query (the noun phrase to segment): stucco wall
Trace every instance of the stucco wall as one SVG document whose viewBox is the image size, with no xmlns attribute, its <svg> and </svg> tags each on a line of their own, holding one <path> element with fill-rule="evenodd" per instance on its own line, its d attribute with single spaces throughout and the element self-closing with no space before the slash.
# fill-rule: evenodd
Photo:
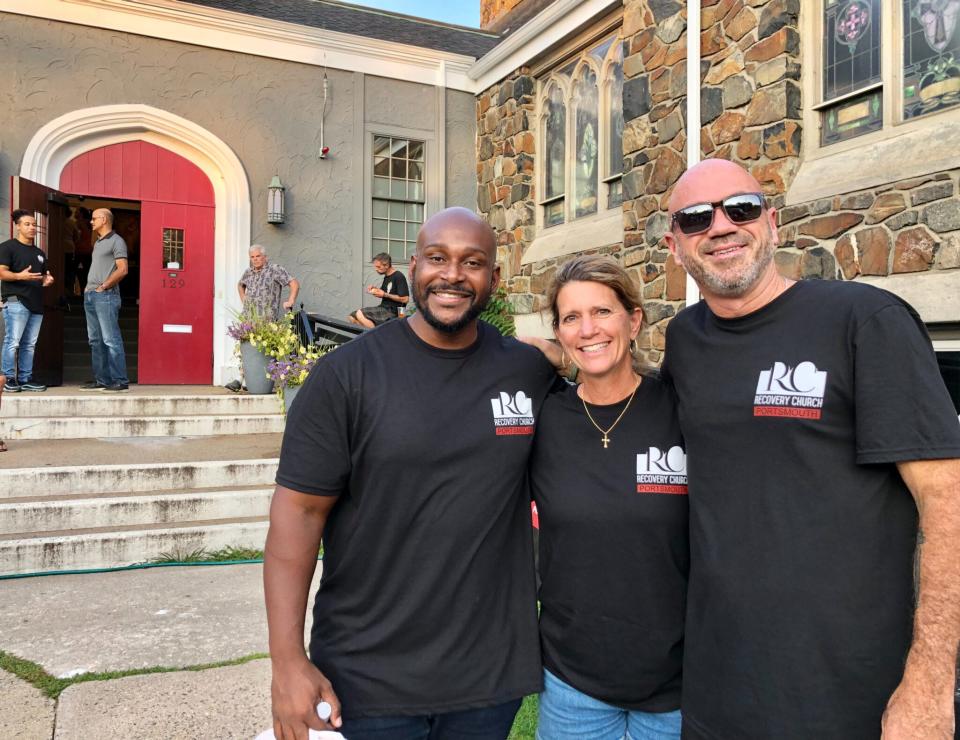
<svg viewBox="0 0 960 740">
<path fill-rule="evenodd" d="M 476 124 L 474 112 L 476 101 L 472 94 L 451 90 L 446 90 L 446 137 L 447 147 L 446 170 L 446 206 L 462 206 L 472 210 L 477 210 L 475 169 L 477 160 L 476 141 Z"/>
<path fill-rule="evenodd" d="M 243 164 L 251 187 L 251 240 L 267 245 L 273 260 L 282 263 L 301 281 L 303 301 L 311 309 L 339 316 L 360 304 L 370 249 L 361 239 L 365 187 L 363 167 L 364 128 L 354 125 L 357 120 L 436 130 L 436 91 L 434 87 L 377 78 L 331 69 L 324 139 L 331 152 L 327 160 L 318 160 L 322 70 L 316 67 L 8 14 L 0 13 L 0 44 L 5 49 L 0 66 L 0 207 L 9 208 L 8 177 L 19 172 L 27 142 L 42 125 L 70 111 L 107 104 L 138 103 L 164 109 L 204 127 L 232 149 Z M 287 221 L 282 227 L 265 224 L 266 188 L 274 174 L 279 174 L 287 189 Z M 460 198 L 474 183 L 473 169 L 447 168 L 447 187 Z M 457 146 L 473 159 L 473 131 L 458 135 L 449 156 L 463 158 Z M 451 107 L 462 120 L 460 99 Z M 357 117 L 358 100 L 368 102 Z"/>
</svg>

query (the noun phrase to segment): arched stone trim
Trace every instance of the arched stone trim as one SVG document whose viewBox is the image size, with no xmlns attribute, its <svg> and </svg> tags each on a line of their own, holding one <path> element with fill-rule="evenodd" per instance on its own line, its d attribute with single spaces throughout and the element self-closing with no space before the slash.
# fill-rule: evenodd
<svg viewBox="0 0 960 740">
<path fill-rule="evenodd" d="M 213 186 L 215 195 L 214 340 L 214 382 L 220 384 L 233 377 L 235 365 L 233 358 L 233 341 L 226 336 L 226 328 L 240 305 L 235 287 L 247 264 L 251 221 L 250 187 L 243 165 L 233 151 L 218 137 L 191 121 L 155 107 L 138 104 L 119 104 L 80 109 L 63 115 L 46 124 L 36 132 L 26 149 L 20 173 L 25 178 L 56 188 L 64 167 L 75 157 L 91 149 L 132 140 L 144 140 L 172 151 L 188 159 L 205 172 Z"/>
</svg>

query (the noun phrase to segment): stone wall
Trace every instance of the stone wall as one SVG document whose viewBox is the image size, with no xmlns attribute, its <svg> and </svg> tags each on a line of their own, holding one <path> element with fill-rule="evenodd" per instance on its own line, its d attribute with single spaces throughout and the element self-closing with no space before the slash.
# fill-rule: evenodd
<svg viewBox="0 0 960 740">
<path fill-rule="evenodd" d="M 652 362 L 660 361 L 667 321 L 683 306 L 686 273 L 672 259 L 661 238 L 669 226 L 665 208 L 673 186 L 686 167 L 686 5 L 670 0 L 626 0 L 623 32 L 630 44 L 624 68 L 625 159 L 624 265 L 637 271 L 642 281 L 648 326 L 641 342 Z M 798 0 L 703 0 L 701 16 L 701 156 L 730 158 L 749 168 L 776 205 L 798 168 L 801 139 L 799 69 Z"/>
<path fill-rule="evenodd" d="M 476 103 L 478 151 L 477 166 L 477 207 L 496 232 L 501 273 L 509 291 L 515 312 L 526 313 L 533 309 L 529 296 L 530 286 L 529 274 L 522 274 L 521 263 L 523 252 L 533 239 L 535 230 L 534 152 L 533 118 L 535 83 L 527 68 L 521 68 L 480 95 Z"/>
<path fill-rule="evenodd" d="M 781 273 L 795 279 L 821 278 L 850 280 L 862 276 L 884 276 L 960 268 L 960 201 L 957 197 L 959 170 L 897 182 L 875 188 L 784 208 L 779 211 L 781 245 L 774 256 Z"/>
<path fill-rule="evenodd" d="M 722 157 L 742 164 L 754 175 L 778 213 L 780 242 L 775 261 L 783 274 L 796 279 L 877 279 L 914 273 L 960 268 L 960 171 L 941 172 L 900 182 L 891 161 L 891 182 L 870 189 L 785 207 L 787 191 L 801 166 L 802 122 L 799 0 L 703 0 L 701 16 L 701 157 Z M 647 323 L 640 339 L 648 361 L 661 362 L 666 324 L 684 305 L 686 277 L 661 240 L 668 227 L 667 200 L 686 163 L 686 4 L 675 0 L 624 0 L 623 38 L 629 43 L 624 65 L 624 166 L 623 243 L 596 250 L 617 256 L 641 286 Z M 527 313 L 544 309 L 544 293 L 558 265 L 570 256 L 523 265 L 520 257 L 535 235 L 534 141 L 530 127 L 505 126 L 504 120 L 516 120 L 516 106 L 500 85 L 486 92 L 478 102 L 480 206 L 498 232 L 505 275 L 515 311 Z M 508 166 L 500 154 L 509 147 L 513 152 Z"/>
<path fill-rule="evenodd" d="M 480 20 L 481 28 L 486 29 L 509 12 L 524 0 L 480 0 Z"/>
</svg>

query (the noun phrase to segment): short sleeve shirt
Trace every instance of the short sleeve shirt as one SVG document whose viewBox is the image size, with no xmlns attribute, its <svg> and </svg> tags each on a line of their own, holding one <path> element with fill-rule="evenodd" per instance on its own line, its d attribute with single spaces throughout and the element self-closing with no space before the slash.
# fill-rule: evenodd
<svg viewBox="0 0 960 740">
<path fill-rule="evenodd" d="M 549 394 L 541 413 L 531 463 L 532 490 L 538 509 L 540 533 L 540 628 L 544 667 L 572 687 L 598 700 L 629 711 L 664 712 L 679 709 L 689 548 L 686 460 L 673 397 L 668 387 L 653 377 L 645 377 L 631 400 L 603 406 L 589 405 L 590 418 L 574 386 Z M 610 432 L 607 444 L 589 418 Z"/>
<path fill-rule="evenodd" d="M 409 295 L 409 290 L 406 278 L 398 269 L 393 274 L 384 276 L 381 286 L 381 289 L 387 294 L 401 297 L 405 297 Z M 389 298 L 384 297 L 381 302 L 380 306 L 387 309 L 396 316 L 398 314 L 401 304 Z"/>
<path fill-rule="evenodd" d="M 116 259 L 128 259 L 128 249 L 123 237 L 112 231 L 97 240 L 94 246 L 85 291 L 94 290 L 105 282 L 116 269 Z"/>
<path fill-rule="evenodd" d="M 274 320 L 281 316 L 281 301 L 283 288 L 291 282 L 292 277 L 282 265 L 268 262 L 260 271 L 249 268 L 243 273 L 240 282 L 245 288 L 244 310 L 254 310 L 259 317 Z"/>
<path fill-rule="evenodd" d="M 540 690 L 542 680 L 538 640 L 527 464 L 542 403 L 557 374 L 539 353 L 481 322 L 477 342 L 462 350 L 441 350 L 423 342 L 403 319 L 383 324 L 322 358 L 304 384 L 288 416 L 276 482 L 307 494 L 339 496 L 325 525 L 323 577 L 314 602 L 310 657 L 331 681 L 347 717 L 443 713 L 497 705 Z"/>
<path fill-rule="evenodd" d="M 684 738 L 752 738 L 864 740 L 879 738 L 882 711 L 900 680 L 911 637 L 914 556 L 917 532 L 917 508 L 897 469 L 898 461 L 960 457 L 960 426 L 938 370 L 931 343 L 915 311 L 896 296 L 867 285 L 808 280 L 795 285 L 758 311 L 732 319 L 720 319 L 702 302 L 680 313 L 668 327 L 664 371 L 674 384 L 689 462 L 691 557 L 683 684 Z"/>
<path fill-rule="evenodd" d="M 24 244 L 17 239 L 11 239 L 0 244 L 0 264 L 6 265 L 11 272 L 18 273 L 30 266 L 31 271 L 43 274 L 47 273 L 46 255 L 37 246 Z M 15 297 L 29 310 L 34 313 L 43 313 L 42 281 L 3 281 L 0 287 L 0 292 L 4 300 Z"/>
</svg>

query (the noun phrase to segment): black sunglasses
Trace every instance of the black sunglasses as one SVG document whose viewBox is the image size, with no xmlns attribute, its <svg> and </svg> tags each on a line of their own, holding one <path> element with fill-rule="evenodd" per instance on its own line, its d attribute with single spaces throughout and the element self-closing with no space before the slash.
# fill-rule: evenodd
<svg viewBox="0 0 960 740">
<path fill-rule="evenodd" d="M 695 204 L 673 212 L 672 221 L 684 235 L 698 234 L 709 229 L 712 225 L 716 208 L 722 208 L 727 219 L 734 224 L 743 224 L 754 221 L 759 218 L 763 210 L 765 201 L 763 195 L 759 193 L 748 193 L 729 196 L 719 202 Z"/>
</svg>

